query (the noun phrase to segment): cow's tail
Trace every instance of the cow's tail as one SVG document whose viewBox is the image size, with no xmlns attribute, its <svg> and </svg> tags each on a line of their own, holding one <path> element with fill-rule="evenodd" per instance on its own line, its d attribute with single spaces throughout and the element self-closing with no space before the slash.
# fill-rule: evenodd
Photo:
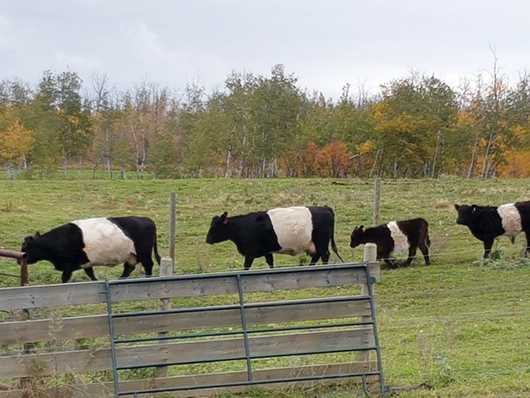
<svg viewBox="0 0 530 398">
<path fill-rule="evenodd" d="M 339 255 L 337 247 L 335 242 L 334 239 L 333 234 L 331 240 L 332 249 L 337 256 L 343 264 L 344 262 L 344 261 L 340 255 Z"/>
<path fill-rule="evenodd" d="M 153 249 L 155 257 L 156 260 L 159 265 L 161 264 L 161 257 L 158 252 L 157 241 L 157 237 L 156 228 L 155 226 L 154 240 L 153 245 Z"/>
<path fill-rule="evenodd" d="M 427 234 L 425 238 L 425 242 L 426 246 L 430 248 L 431 244 L 431 241 L 429 235 Z"/>
<path fill-rule="evenodd" d="M 332 249 L 343 264 L 344 262 L 344 261 L 338 252 L 338 249 L 335 242 L 334 237 L 334 232 L 335 216 L 332 208 L 329 207 L 330 210 L 332 214 L 333 219 L 331 235 L 331 245 Z"/>
</svg>

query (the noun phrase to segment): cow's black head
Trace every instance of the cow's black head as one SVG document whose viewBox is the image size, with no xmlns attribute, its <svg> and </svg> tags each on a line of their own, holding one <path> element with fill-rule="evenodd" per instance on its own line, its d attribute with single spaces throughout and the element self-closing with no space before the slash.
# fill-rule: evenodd
<svg viewBox="0 0 530 398">
<path fill-rule="evenodd" d="M 36 232 L 35 236 L 28 236 L 25 238 L 20 251 L 26 253 L 26 260 L 28 264 L 33 264 L 37 262 L 42 259 L 44 254 L 41 247 L 39 243 L 40 233 Z M 16 261 L 20 264 L 22 262 L 19 260 Z"/>
<path fill-rule="evenodd" d="M 229 223 L 227 217 L 227 212 L 225 212 L 220 216 L 213 216 L 209 230 L 206 239 L 206 243 L 211 244 L 218 243 L 229 239 L 227 228 Z"/>
<path fill-rule="evenodd" d="M 362 225 L 358 227 L 355 227 L 351 235 L 350 247 L 353 248 L 366 243 L 365 232 L 364 226 Z"/>
<path fill-rule="evenodd" d="M 456 209 L 458 213 L 457 224 L 468 226 L 472 224 L 474 220 L 476 215 L 477 205 L 461 205 L 455 204 L 455 209 Z"/>
</svg>

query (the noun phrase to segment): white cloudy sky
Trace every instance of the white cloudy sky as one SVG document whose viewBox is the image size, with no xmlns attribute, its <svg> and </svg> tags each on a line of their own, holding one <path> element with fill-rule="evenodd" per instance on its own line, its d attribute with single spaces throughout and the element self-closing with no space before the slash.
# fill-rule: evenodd
<svg viewBox="0 0 530 398">
<path fill-rule="evenodd" d="M 356 87 L 360 82 L 373 93 L 381 83 L 408 76 L 411 70 L 438 77 L 455 86 L 460 77 L 473 77 L 481 70 L 492 71 L 494 48 L 502 73 L 513 78 L 529 67 L 530 51 L 530 1 L 524 0 L 270 0 L 0 0 L 0 79 L 19 78 L 31 84 L 37 83 L 45 69 L 61 72 L 68 69 L 77 72 L 88 86 L 94 71 L 106 73 L 111 83 L 123 90 L 146 80 L 181 90 L 189 82 L 198 81 L 210 89 L 220 86 L 231 71 L 246 71 L 267 76 L 274 64 L 284 64 L 287 72 L 297 74 L 302 87 L 321 91 L 328 97 L 337 98 L 346 82 Z"/>
</svg>

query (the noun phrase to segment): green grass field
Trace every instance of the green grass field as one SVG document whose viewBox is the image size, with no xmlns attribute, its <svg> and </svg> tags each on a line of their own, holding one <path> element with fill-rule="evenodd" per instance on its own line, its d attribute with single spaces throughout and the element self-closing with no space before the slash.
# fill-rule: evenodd
<svg viewBox="0 0 530 398">
<path fill-rule="evenodd" d="M 386 383 L 391 386 L 405 386 L 426 383 L 433 386 L 434 390 L 395 393 L 401 397 L 530 397 L 530 302 L 528 296 L 530 261 L 522 258 L 524 236 L 519 236 L 514 246 L 504 237 L 494 244 L 493 260 L 482 262 L 482 243 L 472 237 L 467 228 L 455 224 L 456 214 L 453 203 L 499 204 L 530 199 L 530 185 L 527 180 L 464 180 L 448 178 L 435 180 L 391 180 L 382 182 L 380 223 L 420 216 L 429 220 L 432 245 L 432 266 L 425 267 L 421 256 L 407 269 L 383 270 L 381 282 L 375 288 L 378 298 L 378 322 Z M 19 250 L 25 235 L 42 232 L 74 219 L 99 216 L 144 215 L 154 219 L 158 226 L 159 249 L 162 255 L 167 255 L 169 191 L 177 192 L 177 273 L 213 272 L 242 269 L 243 260 L 231 242 L 210 246 L 204 242 L 211 218 L 225 211 L 233 215 L 280 206 L 303 205 L 331 205 L 336 213 L 335 237 L 342 257 L 347 261 L 361 261 L 363 248 L 348 249 L 349 235 L 355 225 L 372 223 L 373 180 L 289 179 L 253 180 L 220 179 L 110 181 L 106 180 L 0 181 L 0 247 Z M 48 262 L 30 266 L 31 284 L 60 283 L 60 275 Z M 293 257 L 276 255 L 276 266 L 285 266 L 308 262 L 307 256 Z M 96 268 L 96 277 L 117 278 L 122 270 L 121 266 L 110 269 Z M 0 272 L 19 273 L 14 260 L 0 259 Z M 16 286 L 19 282 L 16 278 L 1 277 L 0 286 Z M 344 392 L 325 392 L 325 397 L 346 397 L 352 394 Z M 81 270 L 74 274 L 73 281 L 89 280 Z M 253 268 L 267 268 L 264 259 L 254 261 Z M 289 391 L 289 396 L 306 396 L 304 392 Z M 141 275 L 137 269 L 132 275 Z"/>
</svg>

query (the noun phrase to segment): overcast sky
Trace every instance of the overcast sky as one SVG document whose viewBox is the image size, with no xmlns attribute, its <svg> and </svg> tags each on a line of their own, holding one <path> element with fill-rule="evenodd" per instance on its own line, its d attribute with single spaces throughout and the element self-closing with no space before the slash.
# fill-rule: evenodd
<svg viewBox="0 0 530 398">
<path fill-rule="evenodd" d="M 455 87 L 460 77 L 473 77 L 481 70 L 492 71 L 494 48 L 502 74 L 515 78 L 530 65 L 530 0 L 443 0 L 186 0 L 0 0 L 0 79 L 18 78 L 33 85 L 37 83 L 45 70 L 77 72 L 89 89 L 93 72 L 106 73 L 112 84 L 122 91 L 146 80 L 182 91 L 187 83 L 198 81 L 209 90 L 220 86 L 231 71 L 245 71 L 268 76 L 273 65 L 284 64 L 287 72 L 299 77 L 300 86 L 323 92 L 326 97 L 338 98 L 344 85 L 350 82 L 353 91 L 360 82 L 373 94 L 378 91 L 379 84 L 410 75 L 410 70 L 438 77 Z"/>
</svg>

